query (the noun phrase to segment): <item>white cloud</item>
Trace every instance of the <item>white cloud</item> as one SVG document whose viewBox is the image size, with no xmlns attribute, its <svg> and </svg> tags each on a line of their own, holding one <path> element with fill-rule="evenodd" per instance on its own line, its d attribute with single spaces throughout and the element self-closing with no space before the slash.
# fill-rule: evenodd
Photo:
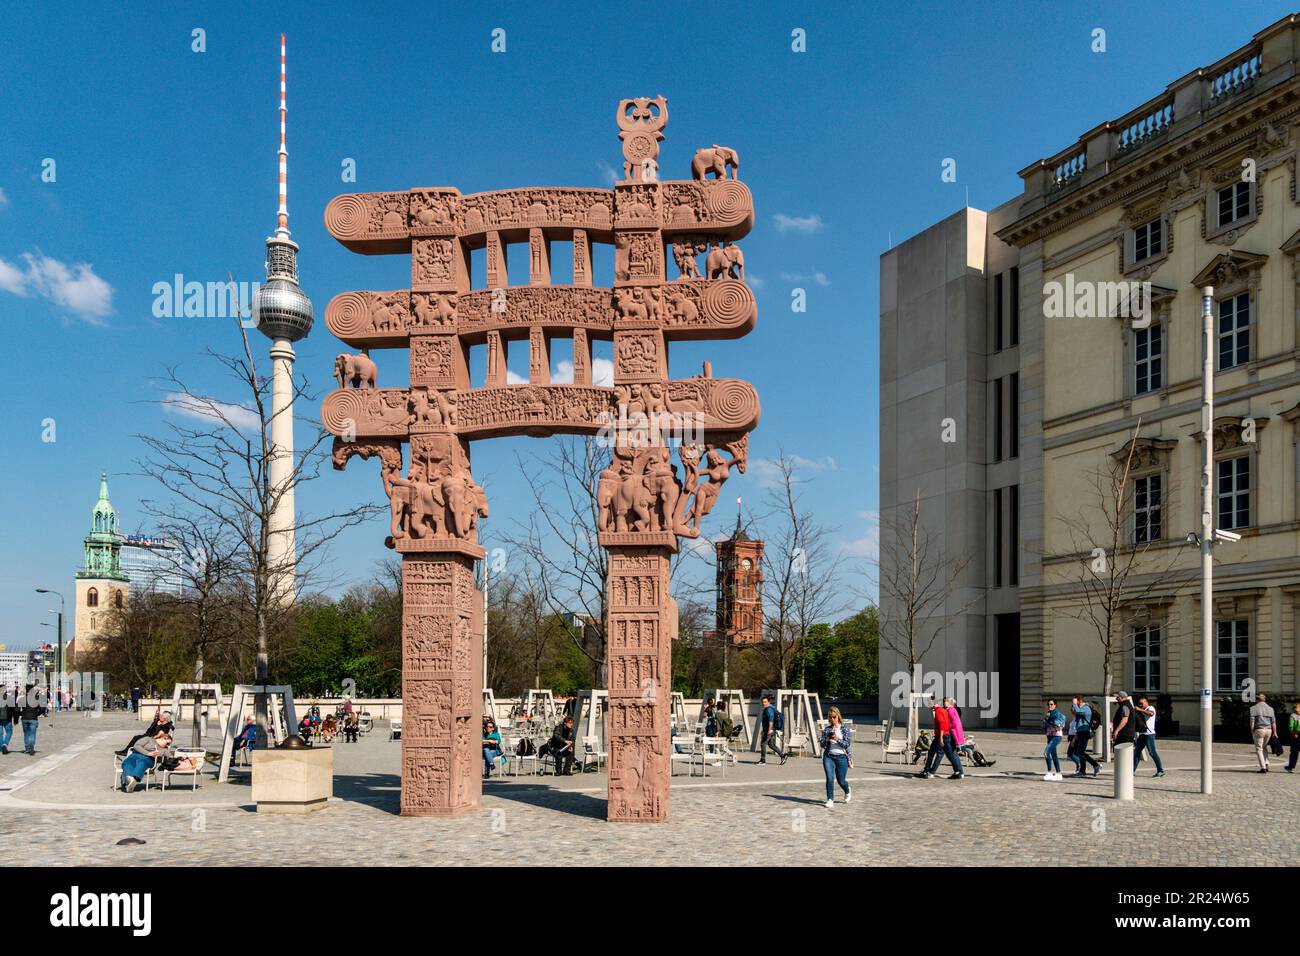
<svg viewBox="0 0 1300 956">
<path fill-rule="evenodd" d="M 24 272 L 12 264 L 0 257 L 0 290 L 23 296 L 28 295 L 26 276 Z"/>
<path fill-rule="evenodd" d="M 864 534 L 851 540 L 843 546 L 842 553 L 846 556 L 856 558 L 865 558 L 873 562 L 878 562 L 880 549 L 880 531 L 879 516 L 878 512 L 864 511 L 856 513 L 858 517 L 866 521 L 868 526 Z"/>
<path fill-rule="evenodd" d="M 617 172 L 609 163 L 602 161 L 598 161 L 596 165 L 602 177 L 608 185 L 612 186 L 620 180 Z"/>
<path fill-rule="evenodd" d="M 91 324 L 102 325 L 102 319 L 112 311 L 113 288 L 95 273 L 89 263 L 68 264 L 37 252 L 23 254 L 25 269 L 0 258 L 0 290 L 23 296 L 36 294 L 75 313 L 78 317 Z"/>
<path fill-rule="evenodd" d="M 783 272 L 778 275 L 783 281 L 802 284 L 813 283 L 822 286 L 827 286 L 831 283 L 829 279 L 821 270 L 810 274 L 794 273 L 789 273 Z"/>
<path fill-rule="evenodd" d="M 791 216 L 781 213 L 776 213 L 773 218 L 780 233 L 792 232 L 808 234 L 819 231 L 823 228 L 824 224 L 820 216 L 814 213 L 806 216 Z"/>
<path fill-rule="evenodd" d="M 781 470 L 776 460 L 763 458 L 750 459 L 749 467 L 754 470 L 759 486 L 768 487 L 778 484 L 781 480 Z M 838 463 L 833 457 L 827 456 L 811 459 L 796 455 L 789 458 L 797 478 L 800 472 L 838 470 Z"/>
<path fill-rule="evenodd" d="M 230 424 L 240 431 L 259 431 L 261 425 L 259 417 L 255 411 L 240 405 L 222 402 L 211 398 L 190 395 L 178 392 L 173 392 L 166 395 L 163 400 L 163 410 L 185 417 L 203 421 L 209 424 Z"/>
<path fill-rule="evenodd" d="M 613 386 L 613 364 L 611 360 L 600 358 L 593 358 L 592 365 L 592 384 L 596 386 Z M 571 360 L 559 360 L 551 373 L 551 384 L 556 385 L 572 384 L 574 380 L 574 367 Z M 526 380 L 507 369 L 507 376 L 508 384 L 527 384 Z"/>
</svg>

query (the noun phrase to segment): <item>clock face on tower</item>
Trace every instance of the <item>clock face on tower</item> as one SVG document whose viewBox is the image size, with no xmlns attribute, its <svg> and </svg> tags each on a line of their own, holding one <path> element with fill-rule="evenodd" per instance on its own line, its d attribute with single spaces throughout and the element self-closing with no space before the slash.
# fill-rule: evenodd
<svg viewBox="0 0 1300 956">
<path fill-rule="evenodd" d="M 742 559 L 741 566 L 743 570 L 749 571 L 752 567 L 752 561 L 748 558 Z"/>
</svg>

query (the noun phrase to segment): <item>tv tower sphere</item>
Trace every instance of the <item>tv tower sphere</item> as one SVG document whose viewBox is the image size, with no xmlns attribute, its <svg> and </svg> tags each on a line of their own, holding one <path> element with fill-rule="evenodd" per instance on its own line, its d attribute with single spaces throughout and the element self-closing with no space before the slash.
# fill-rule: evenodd
<svg viewBox="0 0 1300 956">
<path fill-rule="evenodd" d="M 287 190 L 285 48 L 283 35 L 281 41 L 280 98 L 279 203 L 276 234 L 266 239 L 266 282 L 259 287 L 253 301 L 253 318 L 259 330 L 270 339 L 290 343 L 303 339 L 310 331 L 314 315 L 311 301 L 299 286 L 296 260 L 298 247 L 290 238 L 288 226 Z"/>
</svg>

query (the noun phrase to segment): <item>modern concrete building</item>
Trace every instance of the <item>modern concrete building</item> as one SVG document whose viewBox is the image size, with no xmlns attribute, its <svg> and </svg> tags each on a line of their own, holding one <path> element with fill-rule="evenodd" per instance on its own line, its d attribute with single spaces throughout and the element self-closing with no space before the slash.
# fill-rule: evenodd
<svg viewBox="0 0 1300 956">
<path fill-rule="evenodd" d="M 918 623 L 924 671 L 998 674 L 998 725 L 1034 724 L 1045 696 L 1102 695 L 1106 644 L 1093 619 L 1110 608 L 1112 686 L 1163 695 L 1175 721 L 1196 723 L 1200 667 L 1198 551 L 1186 536 L 1200 527 L 1202 287 L 1213 286 L 1216 417 L 1214 423 L 1216 526 L 1242 534 L 1241 542 L 1216 545 L 1214 628 L 1216 692 L 1238 694 L 1244 682 L 1294 701 L 1300 667 L 1300 304 L 1300 15 L 1274 24 L 1216 63 L 1191 72 L 1127 114 L 1093 127 L 1068 148 L 1021 170 L 1024 194 L 989 212 L 966 208 L 886 253 L 881 260 L 881 339 L 882 695 L 892 673 L 906 669 L 907 595 L 885 585 L 909 578 L 911 514 L 919 499 L 919 540 L 930 545 L 943 590 Z M 1115 480 L 1123 491 L 1118 509 L 1106 503 Z M 1107 584 L 1115 585 L 1115 601 L 1100 597 Z"/>
<path fill-rule="evenodd" d="M 155 592 L 179 596 L 184 593 L 183 554 L 175 542 L 161 537 L 151 537 L 139 535 L 127 535 L 122 542 L 120 564 L 122 572 L 128 579 L 131 587 L 136 593 Z"/>
</svg>

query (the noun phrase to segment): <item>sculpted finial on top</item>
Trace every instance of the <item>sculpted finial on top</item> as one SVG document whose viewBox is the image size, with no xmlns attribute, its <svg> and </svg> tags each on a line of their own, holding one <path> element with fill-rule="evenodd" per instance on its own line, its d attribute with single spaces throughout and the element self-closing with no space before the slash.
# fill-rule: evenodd
<svg viewBox="0 0 1300 956">
<path fill-rule="evenodd" d="M 619 136 L 623 143 L 625 182 L 650 182 L 656 179 L 658 144 L 664 137 L 663 130 L 669 121 L 666 100 L 662 95 L 653 99 L 646 97 L 620 100 L 616 116 L 620 131 Z"/>
</svg>

